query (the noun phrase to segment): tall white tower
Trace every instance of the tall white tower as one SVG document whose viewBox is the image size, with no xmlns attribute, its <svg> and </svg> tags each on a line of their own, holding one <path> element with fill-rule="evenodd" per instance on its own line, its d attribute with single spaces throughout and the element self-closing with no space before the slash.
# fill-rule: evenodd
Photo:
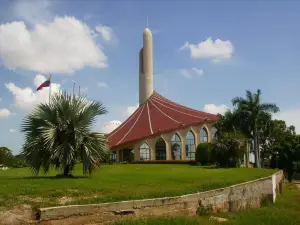
<svg viewBox="0 0 300 225">
<path fill-rule="evenodd" d="M 145 28 L 143 34 L 143 47 L 140 51 L 139 56 L 139 102 L 140 106 L 142 104 L 152 95 L 153 91 L 153 51 L 152 34 L 149 28 Z"/>
</svg>

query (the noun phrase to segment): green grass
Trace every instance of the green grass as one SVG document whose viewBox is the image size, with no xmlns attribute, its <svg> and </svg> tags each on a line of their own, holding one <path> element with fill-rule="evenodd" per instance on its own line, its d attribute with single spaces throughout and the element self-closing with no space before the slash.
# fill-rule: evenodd
<svg viewBox="0 0 300 225">
<path fill-rule="evenodd" d="M 295 186 L 287 184 L 285 187 L 283 194 L 278 198 L 276 203 L 261 208 L 255 209 L 250 209 L 243 212 L 227 214 L 225 213 L 215 216 L 217 216 L 229 219 L 221 224 L 227 225 L 294 225 L 300 225 L 300 189 L 297 189 Z M 220 224 L 216 221 L 210 220 L 206 217 L 195 216 L 193 217 L 159 217 L 130 220 L 123 221 L 114 223 L 113 225 L 181 225 L 195 225 L 199 224 L 204 225 L 211 225 Z"/>
<path fill-rule="evenodd" d="M 33 178 L 28 168 L 14 169 L 10 169 L 6 171 L 0 171 L 0 206 L 12 207 L 18 204 L 29 204 L 34 206 L 43 207 L 68 204 L 79 204 L 96 203 L 148 198 L 180 195 L 223 187 L 267 176 L 273 174 L 276 170 L 252 169 L 243 168 L 233 169 L 224 169 L 206 168 L 197 166 L 183 165 L 155 165 L 130 164 L 126 165 L 103 165 L 101 168 L 96 170 L 92 177 L 83 177 L 63 179 L 53 177 L 58 173 L 55 171 L 51 171 L 48 176 L 42 175 Z M 82 176 L 82 168 L 80 164 L 74 172 L 74 175 Z"/>
</svg>

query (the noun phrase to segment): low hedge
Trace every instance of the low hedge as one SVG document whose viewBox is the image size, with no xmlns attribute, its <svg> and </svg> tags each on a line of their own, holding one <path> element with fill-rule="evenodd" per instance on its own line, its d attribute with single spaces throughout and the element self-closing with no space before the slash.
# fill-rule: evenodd
<svg viewBox="0 0 300 225">
<path fill-rule="evenodd" d="M 147 160 L 143 161 L 135 161 L 131 163 L 133 164 L 196 164 L 196 160 Z"/>
</svg>

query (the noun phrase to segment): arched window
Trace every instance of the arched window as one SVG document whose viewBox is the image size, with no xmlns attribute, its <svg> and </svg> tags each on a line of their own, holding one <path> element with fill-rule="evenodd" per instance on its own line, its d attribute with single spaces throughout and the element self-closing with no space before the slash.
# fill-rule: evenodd
<svg viewBox="0 0 300 225">
<path fill-rule="evenodd" d="M 189 160 L 195 160 L 195 154 L 196 150 L 195 143 L 195 139 L 194 134 L 190 131 L 189 131 L 186 137 L 186 159 Z"/>
<path fill-rule="evenodd" d="M 212 127 L 212 140 L 214 141 L 218 139 L 218 135 L 217 130 L 215 127 Z"/>
<path fill-rule="evenodd" d="M 110 153 L 110 161 L 115 163 L 116 161 L 116 151 L 114 151 Z"/>
<path fill-rule="evenodd" d="M 177 134 L 173 135 L 173 136 L 171 140 L 171 150 L 172 160 L 181 160 L 181 145 L 182 147 L 180 136 L 179 138 L 178 134 Z"/>
<path fill-rule="evenodd" d="M 147 143 L 143 143 L 140 147 L 140 160 L 150 160 L 150 149 Z"/>
<path fill-rule="evenodd" d="M 156 143 L 155 147 L 156 159 L 157 160 L 166 160 L 166 146 L 165 142 L 161 137 Z"/>
<path fill-rule="evenodd" d="M 200 132 L 200 143 L 204 142 L 208 142 L 208 133 L 206 129 L 207 128 L 202 128 Z"/>
</svg>

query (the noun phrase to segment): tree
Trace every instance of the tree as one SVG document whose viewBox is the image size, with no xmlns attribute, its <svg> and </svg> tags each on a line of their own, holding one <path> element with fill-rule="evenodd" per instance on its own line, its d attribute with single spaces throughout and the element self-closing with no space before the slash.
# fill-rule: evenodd
<svg viewBox="0 0 300 225">
<path fill-rule="evenodd" d="M 217 130 L 218 134 L 224 132 L 234 132 L 238 130 L 239 130 L 239 126 L 237 118 L 237 113 L 236 115 L 235 111 L 227 110 L 224 115 L 218 114 L 218 116 L 220 119 L 214 123 L 214 126 Z"/>
<path fill-rule="evenodd" d="M 217 164 L 217 166 L 222 167 L 239 167 L 241 162 L 242 158 L 246 152 L 247 144 L 246 146 L 247 139 L 242 133 L 236 132 L 222 132 L 215 144 L 213 144 L 213 149 L 215 160 Z"/>
<path fill-rule="evenodd" d="M 295 170 L 295 165 L 299 164 L 300 160 L 299 155 L 300 157 L 300 135 L 293 134 L 290 130 L 287 130 L 279 143 L 275 142 L 273 150 L 273 159 L 274 161 L 274 157 L 277 162 L 276 168 L 283 169 L 287 172 L 288 178 L 288 179 L 291 183 L 293 175 L 293 174 Z"/>
<path fill-rule="evenodd" d="M 19 154 L 14 156 L 14 160 L 13 167 L 21 168 L 23 167 L 27 167 L 28 165 L 27 160 L 26 162 L 26 158 L 23 154 Z"/>
<path fill-rule="evenodd" d="M 0 147 L 0 164 L 3 164 L 7 166 L 12 166 L 13 162 L 13 155 L 11 150 L 6 147 Z"/>
<path fill-rule="evenodd" d="M 293 126 L 289 127 L 287 127 L 285 121 L 281 120 L 273 120 L 272 121 L 271 116 L 265 116 L 264 126 L 261 126 L 259 131 L 260 141 L 261 162 L 262 162 L 266 159 L 271 159 L 269 158 L 273 155 L 274 145 L 277 143 L 281 143 L 287 131 L 288 132 L 293 132 Z"/>
<path fill-rule="evenodd" d="M 102 134 L 96 132 L 92 132 L 92 126 L 97 116 L 105 114 L 107 112 L 103 104 L 97 101 L 90 101 L 84 96 L 73 96 L 67 93 L 59 93 L 52 96 L 50 103 L 42 103 L 37 105 L 33 112 L 26 117 L 21 127 L 21 131 L 25 133 L 25 141 L 22 152 L 26 158 L 34 174 L 38 174 L 41 169 L 47 174 L 51 166 L 58 170 L 62 171 L 64 176 L 69 176 L 74 168 L 79 158 L 83 164 L 83 175 L 90 174 L 104 158 L 108 151 L 106 137 Z"/>
<path fill-rule="evenodd" d="M 260 168 L 259 151 L 259 130 L 261 119 L 263 114 L 267 113 L 272 114 L 270 113 L 275 113 L 279 111 L 279 109 L 276 104 L 268 103 L 261 103 L 261 92 L 259 88 L 255 94 L 248 90 L 247 89 L 246 94 L 246 98 L 238 97 L 233 98 L 232 102 L 234 106 L 238 106 L 236 112 L 240 121 L 240 126 L 248 129 L 249 135 L 248 137 L 253 139 L 254 145 L 254 151 L 255 155 L 256 167 Z"/>
<path fill-rule="evenodd" d="M 240 123 L 239 112 L 238 114 L 236 109 L 232 111 L 228 110 L 224 115 L 218 115 L 220 119 L 215 122 L 213 126 L 217 129 L 218 139 L 214 142 L 210 152 L 212 153 L 213 158 L 216 162 L 218 166 L 223 167 L 238 167 L 243 156 L 243 155 L 247 153 L 247 136 L 245 136 L 243 128 Z"/>
</svg>

